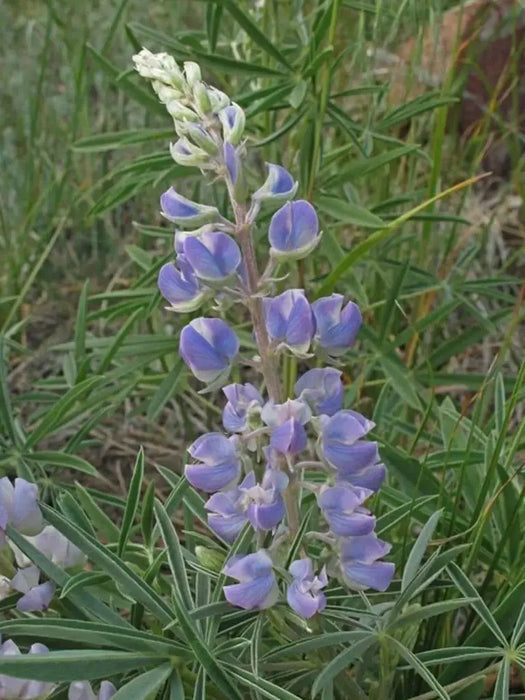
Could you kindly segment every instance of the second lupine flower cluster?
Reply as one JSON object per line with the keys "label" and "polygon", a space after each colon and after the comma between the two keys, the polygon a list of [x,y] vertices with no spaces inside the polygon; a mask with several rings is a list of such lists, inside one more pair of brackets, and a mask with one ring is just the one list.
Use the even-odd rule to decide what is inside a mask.
{"label": "second lupine flower cluster", "polygon": [[[298,534],[303,494],[312,494],[320,510],[323,531],[305,534],[297,549],[301,556],[283,573],[288,582],[286,599],[295,612],[307,619],[324,608],[328,576],[335,576],[354,589],[370,588],[384,592],[392,578],[395,566],[382,560],[391,547],[375,535],[375,519],[366,505],[386,476],[376,442],[366,439],[375,425],[355,411],[343,408],[343,384],[338,366],[344,353],[354,344],[363,319],[358,306],[338,293],[309,302],[303,289],[289,288],[275,296],[275,289],[287,277],[273,278],[274,272],[307,257],[319,243],[321,235],[316,209],[306,200],[293,200],[299,185],[282,165],[268,164],[266,181],[248,197],[246,147],[243,141],[245,114],[223,93],[203,82],[198,65],[188,61],[181,70],[172,57],[143,50],[134,59],[138,72],[147,79],[173,118],[178,139],[170,148],[175,162],[196,167],[224,181],[235,220],[230,221],[214,207],[189,200],[172,188],[161,196],[161,213],[176,226],[174,244],[177,261],[162,266],[157,283],[170,311],[193,313],[209,299],[222,314],[234,303],[245,303],[250,313],[259,354],[243,355],[237,334],[223,318],[203,316],[192,320],[181,330],[179,352],[195,377],[205,384],[208,391],[222,387],[226,400],[223,415],[224,432],[202,434],[188,449],[190,458],[184,474],[193,487],[207,494],[208,526],[226,543],[233,543],[245,527],[254,530],[254,553],[229,558],[223,572],[236,581],[223,589],[228,602],[245,609],[263,609],[272,605],[280,598],[276,571],[281,570],[289,545]],[[284,401],[282,386],[277,386],[281,355],[293,355],[304,363],[314,356],[335,366],[311,368],[295,381],[293,396]],[[268,226],[268,261],[261,276],[258,272],[253,235],[259,212],[273,210]],[[252,383],[225,385],[235,362],[239,359],[261,373],[267,397]],[[318,559],[315,567],[309,553]]]}

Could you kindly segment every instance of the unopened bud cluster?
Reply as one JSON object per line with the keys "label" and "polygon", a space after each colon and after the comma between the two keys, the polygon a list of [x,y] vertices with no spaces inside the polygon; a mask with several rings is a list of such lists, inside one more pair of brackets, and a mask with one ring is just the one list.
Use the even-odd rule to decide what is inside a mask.
{"label": "unopened bud cluster", "polygon": [[[328,574],[356,589],[386,590],[392,578],[395,566],[382,560],[391,548],[374,534],[375,519],[366,504],[379,488],[386,474],[375,442],[366,439],[374,424],[355,411],[343,408],[343,385],[338,367],[313,367],[296,380],[292,396],[287,398],[282,387],[275,386],[283,355],[293,355],[305,362],[316,356],[336,366],[341,356],[354,344],[363,319],[358,307],[338,293],[310,302],[302,289],[291,288],[275,296],[278,280],[271,276],[278,263],[303,259],[315,249],[321,238],[317,213],[308,201],[294,199],[298,184],[284,167],[269,163],[266,181],[249,197],[245,181],[244,112],[223,93],[205,84],[196,63],[185,63],[182,70],[170,56],[143,51],[133,58],[138,72],[149,80],[174,120],[178,139],[170,148],[175,162],[213,172],[225,180],[235,220],[226,219],[216,208],[189,200],[171,188],[161,196],[162,214],[175,224],[175,263],[162,266],[158,279],[160,291],[174,312],[192,312],[213,299],[217,309],[226,308],[223,302],[244,304],[250,312],[259,353],[254,357],[241,353],[239,339],[229,324],[220,318],[203,316],[192,320],[180,332],[180,353],[190,370],[209,390],[222,387],[226,400],[223,412],[224,431],[203,434],[187,449],[192,461],[185,466],[185,476],[193,487],[209,495],[206,505],[210,527],[224,543],[232,543],[247,526],[255,531],[253,553],[229,558],[223,572],[238,582],[225,586],[226,600],[247,610],[271,607],[280,597],[276,569],[282,570],[291,542],[298,534],[302,493],[313,493],[325,524],[322,532],[306,532],[298,547],[301,557],[291,564],[286,575],[288,604],[305,619],[324,609]],[[252,236],[261,207],[276,209],[268,226],[268,258],[264,274],[258,273]],[[254,384],[225,384],[236,361],[259,369],[268,397]],[[314,540],[324,543],[315,566],[310,556]]]}

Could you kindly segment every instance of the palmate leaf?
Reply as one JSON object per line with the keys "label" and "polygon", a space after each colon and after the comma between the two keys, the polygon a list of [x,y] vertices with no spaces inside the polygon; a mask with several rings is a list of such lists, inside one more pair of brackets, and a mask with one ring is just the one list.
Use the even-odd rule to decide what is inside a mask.
{"label": "palmate leaf", "polygon": [[365,633],[367,636],[341,652],[334,658],[326,664],[313,683],[311,693],[313,698],[317,696],[327,685],[331,683],[336,676],[344,670],[357,658],[366,652],[372,645],[377,643],[377,636],[374,634]]}
{"label": "palmate leaf", "polygon": [[230,698],[242,700],[242,696],[231,680],[202,637],[197,626],[190,616],[189,611],[194,605],[188,583],[179,541],[173,525],[161,502],[155,501],[155,513],[161,534],[165,542],[168,554],[168,559],[173,576],[173,599],[175,612],[180,628],[197,659],[213,682]]}
{"label": "palmate leaf", "polygon": [[423,678],[441,700],[450,700],[450,696],[447,691],[443,687],[415,654],[393,637],[387,637],[388,643],[394,647],[401,657],[405,659],[414,670],[417,673]]}
{"label": "palmate leaf", "polygon": [[97,541],[79,529],[48,506],[42,505],[41,507],[48,522],[53,525],[84,553],[92,562],[96,564],[106,573],[136,601],[142,604],[153,613],[162,624],[167,624],[172,620],[173,614],[170,608],[154,590],[137,574],[120,559]]}
{"label": "palmate leaf", "polygon": [[139,653],[108,650],[84,650],[53,651],[47,654],[31,654],[15,656],[0,655],[0,673],[26,679],[50,682],[71,682],[79,679],[88,680],[94,680],[134,670],[156,665],[167,659],[167,657],[143,652]]}

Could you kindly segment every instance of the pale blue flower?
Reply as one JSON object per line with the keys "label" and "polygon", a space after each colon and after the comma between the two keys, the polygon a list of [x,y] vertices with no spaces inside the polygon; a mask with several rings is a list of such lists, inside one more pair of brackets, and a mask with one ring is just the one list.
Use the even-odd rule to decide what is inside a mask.
{"label": "pale blue flower", "polygon": [[289,586],[287,592],[287,601],[291,608],[300,616],[308,619],[317,613],[322,611],[326,604],[326,597],[322,590],[327,585],[328,581],[325,568],[323,568],[318,576],[314,576],[312,562],[310,558],[304,558],[293,562],[290,566],[289,571],[293,577],[293,581]]}
{"label": "pale blue flower", "polygon": [[276,344],[287,348],[301,357],[307,354],[315,329],[314,320],[310,305],[301,289],[291,289],[273,298],[263,298],[266,325],[269,337]]}
{"label": "pale blue flower", "polygon": [[340,294],[333,294],[330,296],[321,298],[312,303],[312,310],[316,321],[315,343],[329,355],[336,357],[341,355],[354,344],[362,322],[361,312],[355,303],[349,301],[343,309],[344,296]]}
{"label": "pale blue flower", "polygon": [[294,389],[296,397],[309,405],[313,413],[318,415],[321,414],[331,416],[343,408],[343,384],[341,380],[341,372],[333,368],[314,368],[302,375],[296,383]]}
{"label": "pale blue flower", "polygon": [[227,438],[219,432],[211,432],[201,436],[189,446],[188,451],[191,456],[197,463],[185,465],[185,475],[190,484],[195,488],[210,493],[215,492],[227,487],[237,480],[240,474],[240,463],[237,456],[235,438]]}
{"label": "pale blue flower", "polygon": [[394,574],[395,568],[394,563],[378,561],[389,553],[392,545],[381,540],[373,533],[341,540],[340,551],[341,567],[345,581],[352,589],[359,590],[370,588],[380,591],[385,591],[390,584]]}
{"label": "pale blue flower", "polygon": [[[0,674],[0,698],[4,698],[7,700],[34,700],[44,698],[48,696],[53,690],[56,684],[47,682],[21,679],[2,674]],[[0,645],[0,659],[8,657],[19,656],[21,653],[19,647],[11,640],[9,639]],[[34,643],[30,648],[28,654],[45,654],[49,653],[49,649],[45,645],[38,643]]]}
{"label": "pale blue flower", "polygon": [[244,432],[249,426],[250,420],[261,412],[261,408],[263,404],[263,399],[259,391],[250,383],[243,384],[232,384],[225,386],[222,390],[228,400],[223,410],[222,419],[223,425],[226,430],[230,432]]}
{"label": "pale blue flower", "polygon": [[181,332],[179,350],[182,357],[195,376],[201,381],[207,383],[216,382],[226,378],[229,372],[230,367],[239,350],[239,342],[233,330],[223,321],[217,318],[205,318],[201,317],[190,322]]}
{"label": "pale blue flower", "polygon": [[262,186],[252,195],[252,199],[259,202],[265,201],[276,202],[286,201],[293,198],[298,188],[298,183],[285,168],[277,164],[267,163],[268,171],[268,175],[266,180]]}
{"label": "pale blue flower", "polygon": [[0,482],[0,548],[5,542],[5,530],[8,524],[12,526],[24,535],[36,535],[43,529],[43,517],[37,502],[38,494],[38,489],[36,485],[29,482],[22,478],[16,478],[13,484],[8,477],[1,477]]}
{"label": "pale blue flower", "polygon": [[250,472],[244,479],[239,488],[242,494],[242,498],[247,510],[247,517],[254,529],[264,531],[271,530],[277,526],[283,518],[285,513],[284,503],[281,495],[288,485],[288,476],[278,469],[266,469],[261,484],[257,484],[254,472]]}
{"label": "pale blue flower", "polygon": [[109,700],[116,694],[116,687],[110,682],[105,680],[101,682],[98,693],[94,692],[91,685],[88,681],[75,681],[70,684],[68,692],[68,700]]}
{"label": "pale blue flower", "polygon": [[272,256],[278,259],[292,259],[296,260],[304,258],[318,245],[321,237],[317,215],[313,206],[305,200],[298,200],[292,202],[288,202],[273,215],[269,228],[269,239],[271,247],[270,251]]}
{"label": "pale blue flower", "polygon": [[256,609],[264,609],[270,607],[278,600],[278,589],[271,558],[265,550],[260,550],[255,553],[247,555],[236,555],[227,562],[223,570],[226,575],[239,581],[239,583],[225,586],[223,590],[227,601],[234,606],[249,610]]}
{"label": "pale blue flower", "polygon": [[211,496],[205,504],[205,507],[208,511],[208,524],[213,531],[226,542],[233,543],[248,520],[246,514],[247,506],[244,499],[244,494],[239,487],[235,487],[226,491],[215,493]]}
{"label": "pale blue flower", "polygon": [[162,266],[159,272],[158,279],[158,284],[161,294],[171,305],[167,308],[176,312],[185,313],[196,310],[202,303],[205,297],[205,293],[201,288],[197,278],[192,267],[183,255],[179,255],[177,259],[179,268],[175,267],[172,263],[167,263]]}
{"label": "pale blue flower", "polygon": [[169,220],[179,225],[191,227],[197,226],[218,220],[221,216],[215,207],[200,204],[184,197],[180,194],[171,186],[168,190],[161,195],[160,202],[163,215]]}
{"label": "pale blue flower", "polygon": [[24,594],[17,602],[17,609],[23,612],[42,611],[46,610],[49,606],[55,593],[55,585],[50,582],[40,584],[40,569],[33,565],[19,570],[10,582],[11,589]]}
{"label": "pale blue flower", "polygon": [[209,284],[225,282],[234,275],[241,262],[241,254],[238,245],[228,234],[221,232],[207,232],[197,236],[188,236],[183,239],[182,246],[184,256],[198,278]]}
{"label": "pale blue flower", "polygon": [[323,486],[318,497],[318,503],[331,530],[337,535],[343,537],[365,535],[370,533],[375,527],[375,518],[367,509],[363,507],[363,503],[373,494],[371,490],[358,488],[344,482],[340,482],[331,487]]}

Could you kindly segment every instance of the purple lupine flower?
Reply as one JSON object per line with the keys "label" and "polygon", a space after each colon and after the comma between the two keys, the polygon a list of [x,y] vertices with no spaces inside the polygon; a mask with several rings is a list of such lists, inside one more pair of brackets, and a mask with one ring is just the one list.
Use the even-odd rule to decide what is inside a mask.
{"label": "purple lupine flower", "polygon": [[345,469],[363,446],[368,446],[374,443],[362,442],[356,450],[355,444],[362,438],[376,425],[354,410],[342,410],[329,417],[321,417],[321,443],[322,455],[331,466],[337,469]]}
{"label": "purple lupine flower", "polygon": [[205,508],[209,511],[208,516],[208,524],[213,531],[226,542],[233,543],[241,531],[247,521],[246,510],[246,504],[244,500],[244,492],[239,487],[235,487],[226,491],[216,493],[211,496],[205,504]]}
{"label": "purple lupine flower", "polygon": [[352,302],[348,302],[343,309],[344,296],[340,294],[333,294],[330,296],[321,298],[312,303],[312,309],[316,324],[315,343],[330,356],[340,356],[354,343],[362,323],[362,316],[358,306]]}
{"label": "purple lupine flower", "polygon": [[391,545],[379,539],[373,531],[369,534],[341,540],[341,548],[340,557],[343,576],[347,584],[355,590],[362,590],[368,588],[384,592],[390,584],[394,574],[395,568],[394,564],[389,562],[377,561],[389,553],[391,549]]}
{"label": "purple lupine flower", "polygon": [[160,198],[160,203],[163,215],[169,220],[179,225],[184,225],[192,227],[218,220],[220,217],[218,210],[214,207],[203,205],[188,199],[181,195],[171,186],[167,191],[162,194]]}
{"label": "purple lupine flower", "polygon": [[352,447],[347,454],[348,458],[338,470],[338,476],[339,480],[348,482],[354,486],[370,490],[375,492],[378,491],[386,475],[386,469],[383,463],[380,462],[377,443],[364,440],[359,440]]}
{"label": "purple lupine flower", "polygon": [[328,581],[325,568],[323,568],[318,576],[314,576],[312,562],[310,558],[304,558],[293,562],[289,567],[289,571],[293,577],[293,581],[289,586],[287,592],[287,601],[291,608],[300,616],[308,619],[317,613],[322,611],[326,604],[326,596],[321,590],[327,585]]}
{"label": "purple lupine flower", "polygon": [[50,582],[39,584],[40,576],[40,570],[34,565],[19,570],[10,582],[11,589],[24,594],[17,602],[17,609],[23,612],[42,611],[48,609],[55,592],[55,585]]}
{"label": "purple lupine flower", "polygon": [[271,530],[280,523],[285,513],[284,503],[281,494],[286,488],[288,484],[288,476],[283,472],[276,469],[267,469],[260,485],[256,483],[255,475],[253,471],[248,474],[238,488],[243,494],[243,501],[247,509],[247,517],[254,529],[266,531]]}
{"label": "purple lupine flower", "polygon": [[282,166],[270,163],[267,163],[268,171],[268,175],[264,184],[252,195],[252,199],[256,201],[273,201],[278,202],[291,199],[296,193],[298,186],[298,182],[294,180],[290,173]]}
{"label": "purple lupine flower", "polygon": [[179,270],[171,263],[167,263],[162,266],[158,275],[158,284],[161,294],[170,304],[169,310],[184,313],[196,310],[201,304],[204,299],[205,294],[201,288],[192,268],[183,255],[178,255]]}
{"label": "purple lupine flower", "polygon": [[116,687],[110,682],[105,680],[101,682],[98,694],[94,692],[91,685],[88,681],[75,681],[70,684],[68,692],[68,700],[109,700],[116,694]]}
{"label": "purple lupine flower", "polygon": [[323,486],[318,497],[318,503],[331,530],[337,535],[342,537],[366,535],[373,531],[375,524],[375,518],[367,509],[363,507],[363,503],[372,495],[372,491],[341,482],[331,487]]}
{"label": "purple lupine flower", "polygon": [[331,416],[343,408],[343,384],[341,380],[341,372],[334,368],[314,368],[302,375],[296,383],[294,388],[295,396],[309,405],[313,412],[318,415],[323,414]]}
{"label": "purple lupine flower", "polygon": [[185,362],[196,377],[201,381],[206,383],[217,382],[225,379],[228,374],[232,362],[239,350],[239,342],[233,330],[223,321],[217,318],[207,318],[201,317],[192,321],[181,330],[179,350]]}
{"label": "purple lupine flower", "polygon": [[208,283],[217,283],[224,282],[235,273],[241,262],[241,255],[238,245],[228,234],[221,232],[206,232],[199,236],[187,236],[182,243],[184,255],[197,277]]}
{"label": "purple lupine flower", "polygon": [[185,469],[185,475],[190,484],[195,488],[210,493],[218,491],[228,486],[239,478],[241,466],[236,451],[236,438],[227,438],[219,432],[211,432],[201,436],[188,447],[188,451],[192,458],[198,461],[194,464],[186,464]]}
{"label": "purple lupine flower", "polygon": [[272,430],[270,441],[270,447],[282,454],[295,455],[305,449],[307,442],[307,437],[304,425],[311,419],[311,411],[306,404],[298,400],[288,400],[282,404],[275,404],[270,401],[263,407],[261,414],[262,419]]}
{"label": "purple lupine flower", "polygon": [[266,326],[270,340],[279,345],[286,347],[294,353],[303,357],[308,351],[316,327],[310,305],[301,289],[291,289],[273,298],[263,298]]}
{"label": "purple lupine flower", "polygon": [[226,385],[222,390],[228,400],[223,410],[222,419],[223,425],[226,430],[230,432],[243,432],[248,428],[252,417],[260,414],[263,403],[263,399],[259,391],[251,383],[239,384],[234,384]]}
{"label": "purple lupine flower", "polygon": [[292,259],[297,260],[306,257],[318,244],[321,238],[318,218],[314,207],[304,199],[285,203],[272,217],[269,228],[270,254],[277,259]]}
{"label": "purple lupine flower", "polygon": [[226,575],[239,581],[239,583],[225,586],[223,590],[227,601],[234,606],[249,610],[254,609],[264,609],[270,607],[278,600],[278,587],[273,568],[273,563],[266,550],[260,550],[252,554],[233,556],[225,565],[223,571]]}
{"label": "purple lupine flower", "polygon": [[239,144],[243,134],[245,126],[245,113],[235,102],[220,111],[218,115],[220,121],[222,125],[223,136],[225,141],[229,142],[235,146]]}
{"label": "purple lupine flower", "polygon": [[229,179],[233,185],[237,182],[240,166],[239,156],[237,150],[233,144],[225,140],[223,148],[223,157]]}
{"label": "purple lupine flower", "polygon": [[38,492],[38,487],[22,478],[16,478],[13,484],[8,477],[1,477],[0,482],[0,549],[5,541],[4,532],[8,524],[12,526],[24,535],[36,535],[42,530],[43,526],[42,514],[37,502]]}
{"label": "purple lupine flower", "polygon": [[[34,700],[47,697],[53,690],[56,684],[47,682],[21,679],[2,674],[0,674],[0,698],[4,698],[8,700]],[[8,639],[4,643],[0,644],[0,659],[8,657],[19,656],[21,653],[19,648],[12,640]],[[34,643],[29,650],[28,654],[44,654],[49,653],[49,649],[45,645],[38,643]]]}

